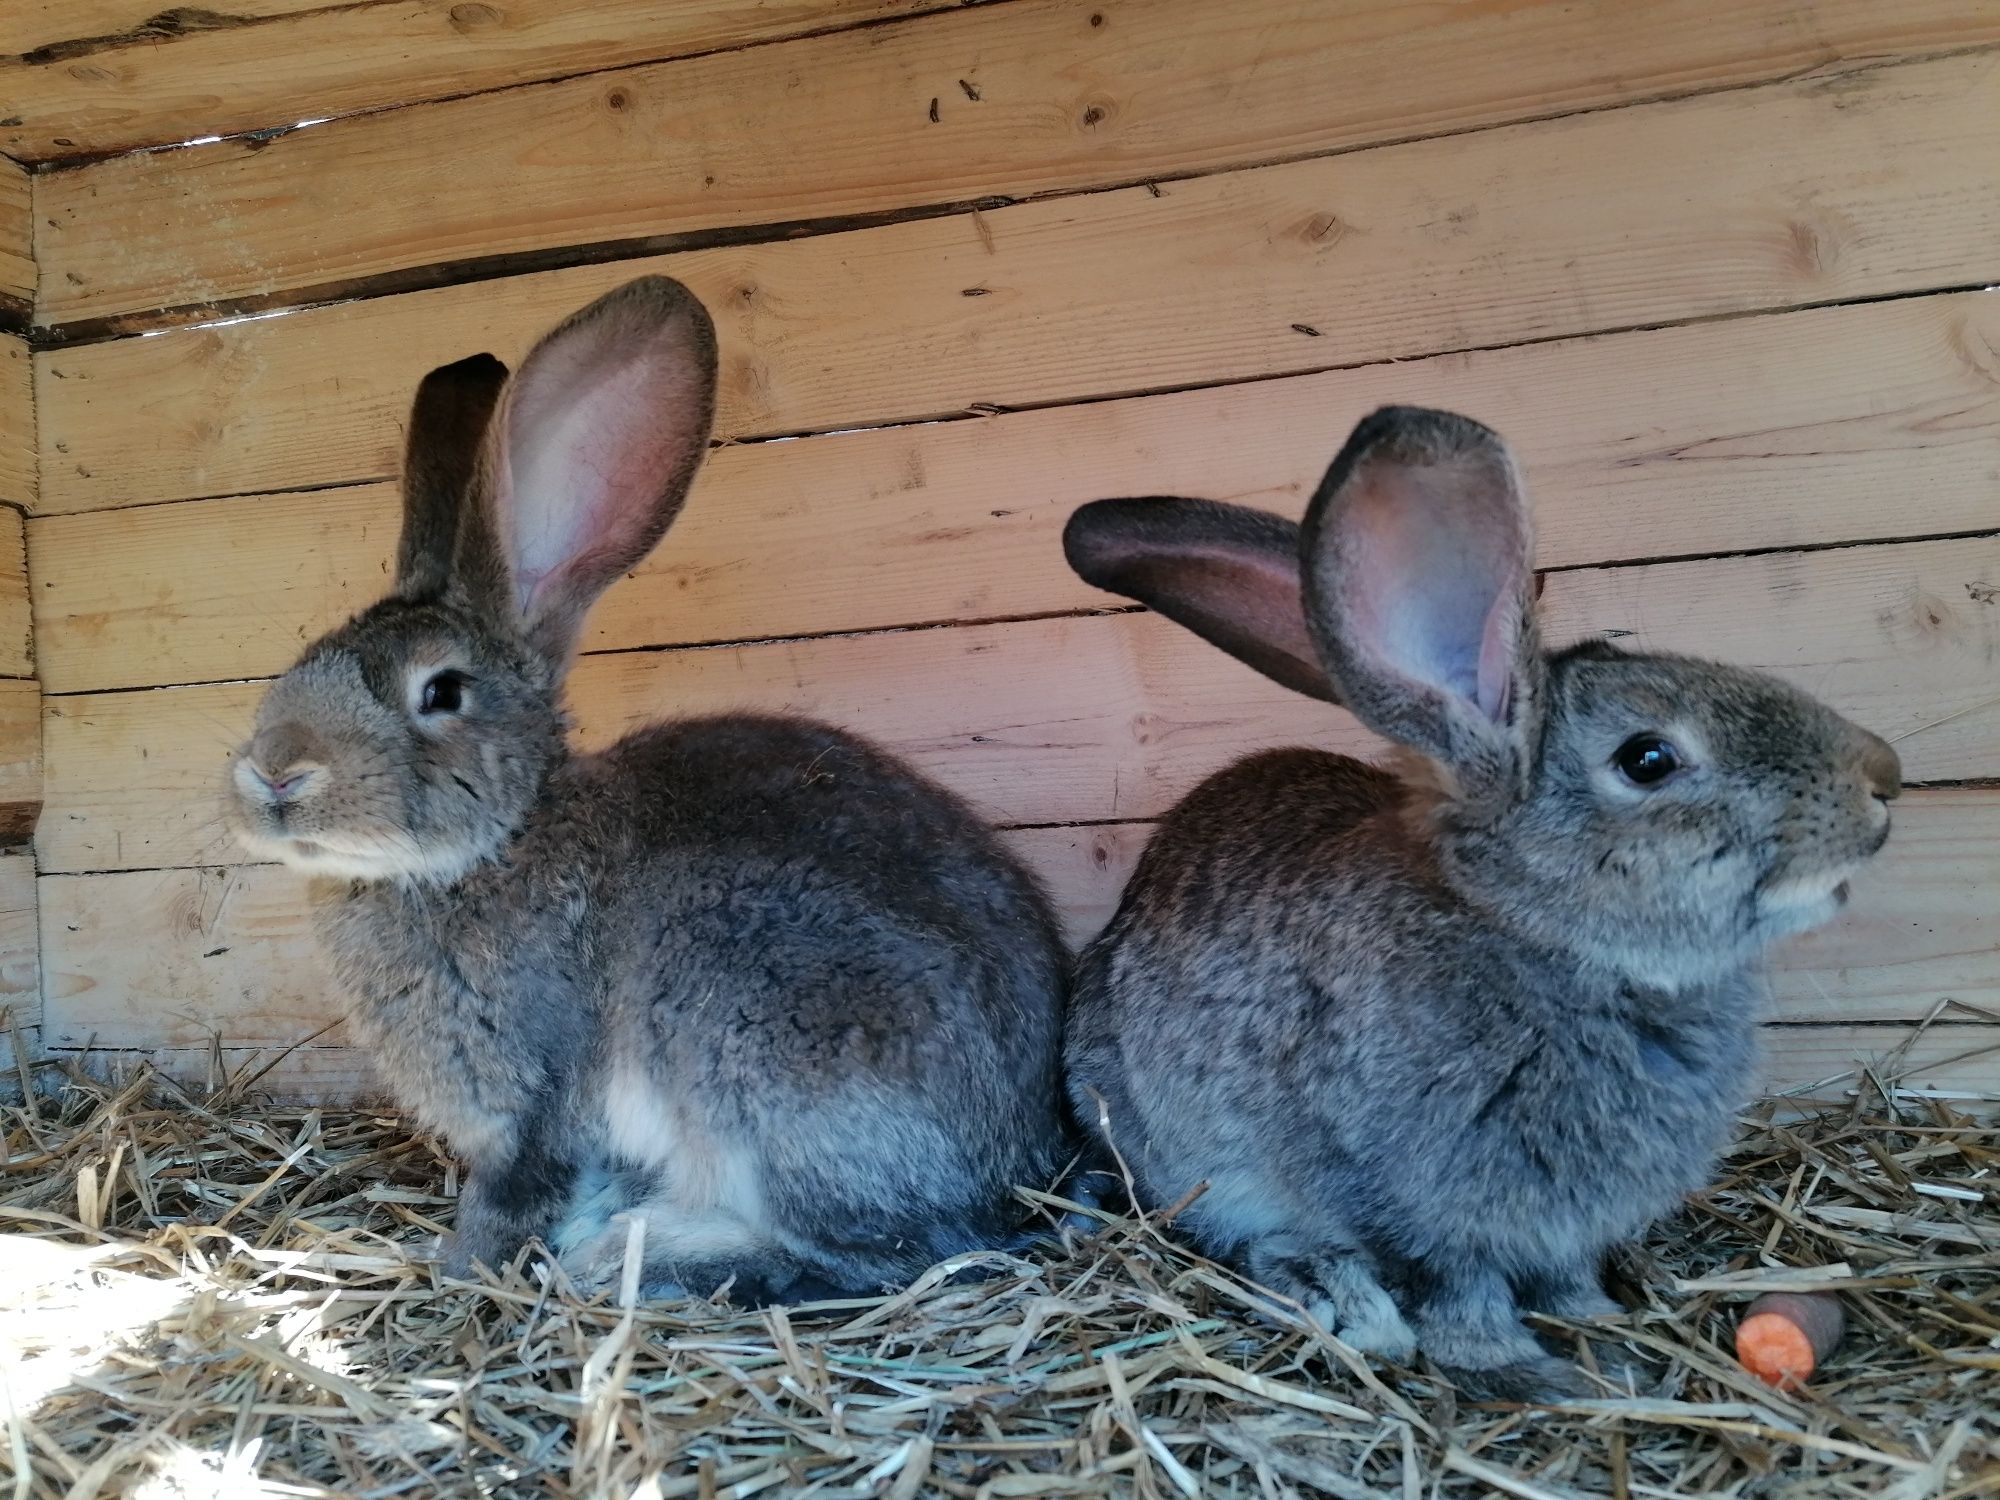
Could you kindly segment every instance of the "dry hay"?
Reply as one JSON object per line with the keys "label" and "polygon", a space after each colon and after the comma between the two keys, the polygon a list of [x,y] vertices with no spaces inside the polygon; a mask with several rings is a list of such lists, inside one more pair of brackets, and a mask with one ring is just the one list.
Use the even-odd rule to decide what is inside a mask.
{"label": "dry hay", "polygon": [[[1271,1317],[1236,1277],[1173,1246],[1154,1225],[1115,1217],[1042,1256],[964,1256],[890,1298],[760,1315],[712,1305],[621,1308],[617,1296],[584,1303],[525,1264],[484,1285],[445,1284],[417,1255],[450,1215],[453,1170],[433,1145],[382,1112],[271,1107],[235,1084],[200,1098],[144,1075],[116,1087],[68,1073],[56,1095],[6,1110],[0,1212],[0,1400],[9,1410],[0,1497],[344,1495],[946,1496],[1101,1495],[1387,1496],[1960,1495],[2000,1493],[2000,1124],[1989,1101],[1895,1089],[1880,1073],[1833,1091],[1825,1113],[1784,1123],[1758,1110],[1715,1187],[1627,1259],[1619,1274],[1631,1311],[1578,1348],[1651,1357],[1657,1388],[1556,1410],[1472,1404],[1424,1372],[1377,1372],[1310,1326]],[[1806,1394],[1781,1396],[1745,1377],[1727,1353],[1737,1306],[1754,1288],[1839,1284],[1851,1309],[1849,1339]]]}

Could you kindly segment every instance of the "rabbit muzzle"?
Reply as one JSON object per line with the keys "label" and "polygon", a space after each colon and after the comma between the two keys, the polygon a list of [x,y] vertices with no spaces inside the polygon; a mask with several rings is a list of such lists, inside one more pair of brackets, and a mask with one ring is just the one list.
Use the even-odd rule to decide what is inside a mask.
{"label": "rabbit muzzle", "polygon": [[280,680],[254,733],[233,759],[224,791],[227,820],[238,842],[253,856],[283,863],[307,874],[370,879],[403,876],[424,869],[431,862],[398,814],[392,789],[398,782],[373,739],[356,725],[351,732],[319,705],[310,713],[289,713],[291,684]]}
{"label": "rabbit muzzle", "polygon": [[1851,878],[1886,844],[1892,824],[1888,803],[1901,793],[1901,766],[1890,744],[1867,731],[1851,728],[1852,749],[1836,773],[1825,782],[1815,781],[1796,799],[1791,826],[1784,833],[1782,858],[1757,886],[1756,902],[1760,917],[1768,925],[1788,931],[1803,931],[1830,919],[1848,902]]}

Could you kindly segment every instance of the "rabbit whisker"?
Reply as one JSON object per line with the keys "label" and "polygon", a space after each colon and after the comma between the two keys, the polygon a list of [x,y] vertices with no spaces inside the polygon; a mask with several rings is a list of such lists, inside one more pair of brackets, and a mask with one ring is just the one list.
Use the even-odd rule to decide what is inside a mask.
{"label": "rabbit whisker", "polygon": [[1925,731],[1942,726],[2000,704],[2000,695],[1973,704],[1942,717],[1914,727],[1901,733],[1888,737],[1891,744],[1898,744]]}

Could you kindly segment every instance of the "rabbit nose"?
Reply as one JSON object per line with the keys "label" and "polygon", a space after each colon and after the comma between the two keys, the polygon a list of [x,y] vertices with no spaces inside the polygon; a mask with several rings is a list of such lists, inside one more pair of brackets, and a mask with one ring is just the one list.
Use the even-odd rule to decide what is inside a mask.
{"label": "rabbit nose", "polygon": [[284,801],[297,797],[325,768],[313,754],[310,738],[296,726],[280,725],[260,732],[245,749],[239,765],[273,801]]}
{"label": "rabbit nose", "polygon": [[294,765],[278,776],[252,766],[251,771],[273,798],[282,801],[301,791],[310,780],[318,774],[319,767]]}
{"label": "rabbit nose", "polygon": [[1902,789],[1900,759],[1893,747],[1879,737],[1868,735],[1863,749],[1861,765],[1862,772],[1868,783],[1871,796],[1884,801],[1897,797]]}

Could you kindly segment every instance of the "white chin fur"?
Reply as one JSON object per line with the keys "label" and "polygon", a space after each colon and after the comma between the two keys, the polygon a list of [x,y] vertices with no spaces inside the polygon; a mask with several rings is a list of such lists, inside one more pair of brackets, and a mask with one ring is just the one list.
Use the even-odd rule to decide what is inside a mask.
{"label": "white chin fur", "polygon": [[1789,931],[1804,931],[1830,921],[1843,906],[1843,889],[1858,866],[1850,865],[1783,881],[1764,891],[1759,898],[1759,912],[1766,922]]}
{"label": "white chin fur", "polygon": [[270,836],[246,831],[238,839],[252,856],[273,860],[309,876],[370,881],[394,880],[443,885],[459,879],[479,863],[483,852],[472,848],[344,847],[337,841]]}

